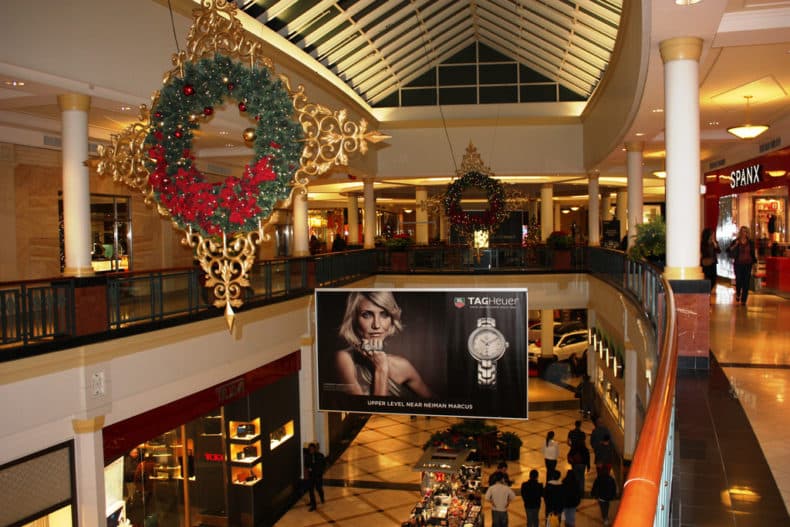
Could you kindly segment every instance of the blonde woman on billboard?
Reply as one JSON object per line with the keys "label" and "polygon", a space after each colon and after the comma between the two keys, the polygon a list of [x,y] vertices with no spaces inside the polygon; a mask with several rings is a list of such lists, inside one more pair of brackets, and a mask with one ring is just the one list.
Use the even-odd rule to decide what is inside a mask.
{"label": "blonde woman on billboard", "polygon": [[366,292],[351,292],[347,299],[344,317],[338,333],[347,343],[349,347],[339,350],[336,355],[335,361],[340,383],[346,387],[345,391],[353,395],[391,396],[405,398],[431,398],[431,391],[420,375],[408,359],[385,350],[385,341],[402,330],[401,311],[392,293],[388,291],[370,291]]}

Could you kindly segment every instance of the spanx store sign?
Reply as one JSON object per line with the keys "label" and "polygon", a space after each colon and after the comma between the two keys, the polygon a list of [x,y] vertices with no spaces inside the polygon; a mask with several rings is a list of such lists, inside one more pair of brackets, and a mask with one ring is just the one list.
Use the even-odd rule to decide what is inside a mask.
{"label": "spanx store sign", "polygon": [[730,175],[730,184],[731,188],[736,188],[762,182],[761,175],[761,164],[756,164],[745,168],[732,171]]}

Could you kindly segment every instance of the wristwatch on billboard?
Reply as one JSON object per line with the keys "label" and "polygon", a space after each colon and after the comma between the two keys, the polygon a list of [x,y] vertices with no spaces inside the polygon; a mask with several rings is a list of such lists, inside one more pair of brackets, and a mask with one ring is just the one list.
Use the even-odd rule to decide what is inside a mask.
{"label": "wristwatch on billboard", "polygon": [[479,386],[495,386],[497,373],[496,363],[504,354],[509,345],[504,336],[496,327],[496,319],[489,317],[482,317],[477,320],[477,326],[470,334],[468,340],[468,349],[471,356],[478,361],[478,369],[477,376]]}

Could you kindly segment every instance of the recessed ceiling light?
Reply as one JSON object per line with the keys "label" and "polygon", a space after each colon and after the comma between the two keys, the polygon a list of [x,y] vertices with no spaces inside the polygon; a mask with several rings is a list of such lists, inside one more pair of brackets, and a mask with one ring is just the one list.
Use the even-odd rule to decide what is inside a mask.
{"label": "recessed ceiling light", "polygon": [[662,113],[664,112],[663,108],[656,108],[652,110],[651,109],[652,113]]}
{"label": "recessed ceiling light", "polygon": [[226,143],[224,146],[227,148],[232,148],[236,146],[235,144],[231,143]]}
{"label": "recessed ceiling light", "polygon": [[229,132],[225,130],[221,130],[220,132],[219,130],[219,135],[224,136],[229,135]]}
{"label": "recessed ceiling light", "polygon": [[22,81],[18,81],[14,80],[12,81],[5,81],[5,84],[9,86],[18,87],[24,86],[26,84]]}
{"label": "recessed ceiling light", "polygon": [[717,126],[721,123],[718,121],[709,121],[707,124],[710,126]]}
{"label": "recessed ceiling light", "polygon": [[642,132],[637,132],[636,131],[635,136],[640,137],[644,136],[645,134]]}
{"label": "recessed ceiling light", "polygon": [[701,0],[675,0],[675,4],[681,6],[688,6],[696,4],[701,2]]}
{"label": "recessed ceiling light", "polygon": [[132,109],[131,106],[128,106],[124,105],[120,107],[121,112],[122,111],[128,111]]}

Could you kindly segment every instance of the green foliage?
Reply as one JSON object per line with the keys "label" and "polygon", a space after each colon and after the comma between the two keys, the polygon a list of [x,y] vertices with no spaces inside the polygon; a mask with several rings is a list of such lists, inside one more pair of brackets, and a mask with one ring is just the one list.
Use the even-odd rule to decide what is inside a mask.
{"label": "green foliage", "polygon": [[573,240],[572,236],[568,233],[564,231],[553,231],[549,236],[546,241],[547,246],[553,249],[570,249],[573,245]]}
{"label": "green foliage", "polygon": [[634,259],[651,259],[664,258],[666,251],[666,226],[663,217],[657,215],[650,218],[647,223],[638,224],[636,227],[636,235],[633,246],[629,248],[628,255]]}

